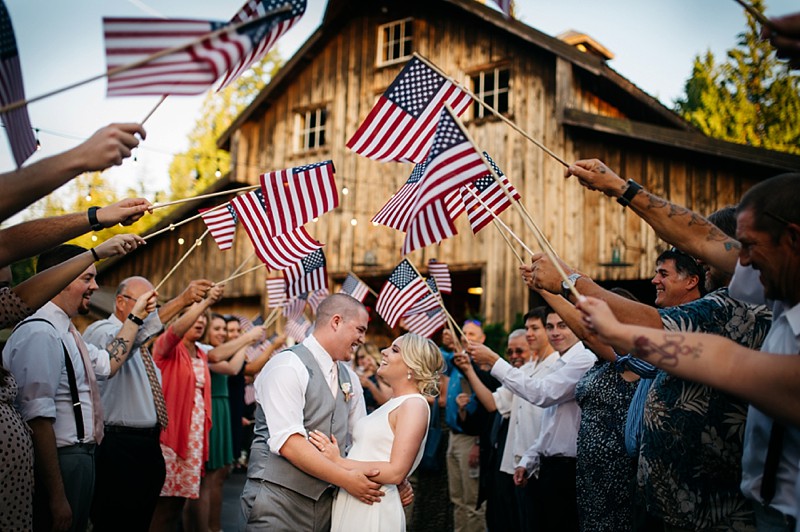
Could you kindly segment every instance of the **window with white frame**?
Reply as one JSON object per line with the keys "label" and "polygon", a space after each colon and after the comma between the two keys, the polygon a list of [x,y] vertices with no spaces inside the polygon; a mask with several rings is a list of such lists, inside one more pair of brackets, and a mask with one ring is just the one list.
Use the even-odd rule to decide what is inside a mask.
{"label": "window with white frame", "polygon": [[326,140],[326,123],[327,111],[323,106],[318,108],[303,111],[296,113],[296,120],[295,151],[303,151],[315,149],[325,146]]}
{"label": "window with white frame", "polygon": [[413,21],[410,17],[405,19],[384,24],[378,27],[378,43],[377,64],[380,66],[391,64],[409,59],[412,55]]}
{"label": "window with white frame", "polygon": [[[475,94],[488,105],[494,108],[500,113],[507,113],[509,110],[509,87],[510,75],[508,67],[496,67],[491,69],[479,72],[471,75],[472,89]],[[474,101],[473,106],[473,118],[481,118],[492,115],[492,112],[486,109],[478,103]]]}

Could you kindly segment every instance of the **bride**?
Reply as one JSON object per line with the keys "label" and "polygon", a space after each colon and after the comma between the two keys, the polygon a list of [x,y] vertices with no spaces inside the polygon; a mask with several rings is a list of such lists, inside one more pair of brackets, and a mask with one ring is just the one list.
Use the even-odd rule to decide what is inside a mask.
{"label": "bride", "polygon": [[319,431],[310,432],[309,439],[328,459],[346,468],[373,468],[379,470],[379,474],[371,479],[382,484],[385,495],[379,503],[368,505],[355,498],[344,490],[339,490],[332,508],[332,532],[358,530],[381,531],[405,530],[405,518],[397,486],[411,474],[420,462],[428,428],[430,409],[426,396],[434,396],[438,391],[439,374],[444,363],[437,345],[430,340],[411,332],[396,339],[391,346],[382,351],[382,361],[376,373],[391,387],[392,396],[386,403],[356,423],[352,434],[353,444],[347,458],[341,457],[335,436],[332,440]]}

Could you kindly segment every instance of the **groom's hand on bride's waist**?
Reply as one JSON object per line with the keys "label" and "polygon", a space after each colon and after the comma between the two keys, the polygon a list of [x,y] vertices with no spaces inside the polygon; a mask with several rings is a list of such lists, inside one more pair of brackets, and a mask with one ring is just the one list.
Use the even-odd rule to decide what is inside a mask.
{"label": "groom's hand on bride's waist", "polygon": [[379,470],[376,469],[364,472],[356,470],[351,470],[348,472],[347,481],[340,486],[343,489],[366,504],[372,504],[380,501],[384,494],[380,489],[381,485],[369,479],[379,474]]}

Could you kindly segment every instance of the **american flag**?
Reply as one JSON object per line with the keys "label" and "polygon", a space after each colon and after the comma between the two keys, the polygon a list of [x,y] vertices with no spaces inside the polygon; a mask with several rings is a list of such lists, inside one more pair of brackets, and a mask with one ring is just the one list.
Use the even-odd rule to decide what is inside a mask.
{"label": "american flag", "polygon": [[269,51],[278,39],[292,27],[302,16],[306,9],[306,0],[248,0],[229,22],[234,23],[240,23],[250,19],[257,18],[288,4],[291,8],[290,12],[277,15],[268,33],[264,35],[250,51],[242,56],[238,63],[231,66],[222,81],[220,88],[223,88],[237,78],[253,64],[263,58]]}
{"label": "american flag", "polygon": [[429,277],[426,281],[429,288],[429,292],[416,302],[405,314],[405,316],[415,315],[422,312],[426,312],[437,308],[441,308],[439,291],[435,280],[433,277]]}
{"label": "american flag", "polygon": [[[468,217],[472,229],[475,234],[494,219],[491,212],[498,215],[508,208],[511,204],[501,187],[489,172],[486,173],[471,183],[464,186],[461,190],[461,194],[466,207]],[[484,155],[491,165],[496,174],[500,177],[503,187],[510,192],[515,201],[519,200],[521,196],[491,158],[485,151]],[[476,196],[488,207],[488,211],[475,197]]]}
{"label": "american flag", "polygon": [[494,0],[494,1],[507,18],[511,18],[511,12],[512,0]]}
{"label": "american flag", "polygon": [[229,204],[225,206],[209,209],[199,209],[202,218],[212,235],[220,250],[226,250],[231,248],[235,234],[235,229],[237,221],[237,217],[232,206]]}
{"label": "american flag", "polygon": [[308,294],[307,301],[309,306],[315,315],[321,302],[330,295],[327,288],[322,288],[324,289],[316,290]]}
{"label": "american flag", "polygon": [[288,320],[284,329],[285,336],[292,338],[297,342],[301,342],[309,335],[312,324],[302,313],[300,316]]}
{"label": "american flag", "polygon": [[439,262],[435,259],[429,259],[428,270],[429,275],[436,280],[436,284],[440,292],[446,294],[450,294],[452,290],[452,284],[451,277],[448,265],[442,262]]}
{"label": "american flag", "polygon": [[291,232],[273,238],[268,235],[265,228],[269,225],[269,219],[265,211],[262,191],[258,189],[233,198],[231,201],[255,248],[257,256],[272,270],[282,270],[298,262],[304,257],[314,251],[321,248],[322,244],[313,239],[303,226]]}
{"label": "american flag", "polygon": [[363,156],[380,161],[407,161],[419,163],[425,160],[442,106],[447,103],[460,115],[468,108],[471,101],[470,96],[431,68],[418,58],[414,57],[409,61],[386,91],[347,144],[350,149]]}
{"label": "american flag", "polygon": [[440,307],[426,312],[404,317],[405,327],[411,332],[429,338],[446,324],[447,319],[444,312]]}
{"label": "american flag", "polygon": [[225,22],[182,19],[121,18],[104,18],[103,23],[108,71],[146,60],[154,54],[177,47],[188,45],[206,35],[206,38],[181,50],[148,61],[141,65],[108,77],[107,96],[172,95],[193,95],[202,93],[253,49],[276,21],[271,18],[265,18],[238,28],[232,27],[228,30],[214,36],[215,31],[226,26]]}
{"label": "american flag", "polygon": [[290,266],[284,270],[284,274],[287,284],[289,297],[293,297],[302,293],[306,293],[318,290],[327,289],[328,284],[327,277],[326,261],[322,249],[318,249],[304,257],[297,263]]}
{"label": "american flag", "polygon": [[337,207],[339,203],[338,193],[334,179],[335,168],[331,160],[327,161],[263,174],[260,179],[263,194],[272,218],[271,236],[277,236],[283,234],[308,222]]}
{"label": "american flag", "polygon": [[[0,106],[5,106],[20,100],[25,100],[24,89],[18,52],[10,16],[4,3],[0,0]],[[18,167],[22,165],[36,149],[36,139],[30,121],[27,105],[5,113],[0,116],[5,127],[13,156]]]}
{"label": "american flag", "polygon": [[416,272],[407,259],[403,259],[393,271],[389,278],[385,283],[379,294],[376,306],[376,311],[386,322],[390,327],[394,327],[405,312],[418,300],[428,292],[428,288],[424,281]]}
{"label": "american flag", "polygon": [[402,254],[406,255],[416,250],[454,236],[457,232],[453,221],[447,209],[446,201],[436,198],[432,203],[428,204],[414,216],[408,227],[402,249]]}
{"label": "american flag", "polygon": [[283,311],[283,315],[288,319],[294,319],[300,316],[304,313],[307,301],[308,293],[304,293],[289,299],[285,305]]}
{"label": "american flag", "polygon": [[269,308],[277,308],[282,306],[288,301],[286,282],[284,278],[271,278],[266,280],[267,302]]}
{"label": "american flag", "polygon": [[[406,182],[389,200],[374,217],[371,221],[402,231],[408,230],[412,212],[417,199],[417,191],[419,182],[427,166],[424,162],[415,166]],[[446,196],[445,205],[451,220],[454,220],[466,209],[459,193],[455,191]]]}
{"label": "american flag", "polygon": [[357,277],[349,272],[341,287],[340,293],[344,293],[358,300],[363,303],[369,291],[369,287]]}

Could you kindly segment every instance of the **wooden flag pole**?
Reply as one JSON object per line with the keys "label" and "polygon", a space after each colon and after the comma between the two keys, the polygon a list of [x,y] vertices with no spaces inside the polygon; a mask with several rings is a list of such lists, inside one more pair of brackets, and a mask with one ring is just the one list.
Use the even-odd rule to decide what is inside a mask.
{"label": "wooden flag pole", "polygon": [[352,275],[360,282],[364,284],[367,288],[370,293],[377,298],[379,294],[374,290],[366,283],[362,280],[354,273],[351,271],[347,272]]}
{"label": "wooden flag pole", "polygon": [[[426,281],[425,285],[431,295],[437,299],[437,301],[452,325],[450,327],[452,332],[455,333],[455,331],[452,331],[453,327],[457,329],[461,336],[464,336],[464,332],[457,324],[452,316],[446,308],[444,304],[443,299],[433,291]],[[408,262],[419,277],[424,280],[425,279],[410,260]],[[458,342],[458,337],[454,336],[454,341]]]}
{"label": "wooden flag pole", "polygon": [[521,263],[525,265],[525,262],[513,246],[506,235],[500,229],[501,226],[523,247],[525,251],[532,255],[534,254],[526,244],[500,219],[498,215],[491,210],[475,193],[471,188],[465,187],[472,195],[489,213],[493,218],[494,225]]}
{"label": "wooden flag pole", "polygon": [[291,4],[284,5],[259,17],[236,24],[224,26],[214,31],[199,37],[185,44],[162,50],[132,63],[115,68],[103,73],[32,98],[17,101],[0,108],[0,113],[5,113],[24,106],[103,78],[113,76],[137,68],[155,60],[187,49],[206,40],[210,40],[230,31],[235,31],[243,27],[254,24],[278,14],[291,11]]}
{"label": "wooden flag pole", "polygon": [[565,167],[570,165],[542,143],[531,136],[512,121],[479,98],[468,88],[458,81],[448,75],[428,60],[420,55],[415,51],[413,55],[429,67],[461,89],[482,106],[523,136]]}
{"label": "wooden flag pole", "polygon": [[243,267],[256,255],[255,251],[254,251],[237,267],[231,275],[234,275],[240,272]]}
{"label": "wooden flag pole", "polygon": [[166,99],[168,95],[164,94],[160,99],[155,105],[148,113],[141,122],[142,127],[149,118],[150,118]]}
{"label": "wooden flag pole", "polygon": [[528,226],[534,233],[541,248],[552,262],[562,279],[567,285],[570,291],[577,299],[581,296],[563,269],[557,256],[544,235],[532,219],[524,214],[525,212],[520,203],[514,200],[513,196],[503,185],[502,181],[482,152],[477,146],[469,133],[449,106],[445,106],[464,135],[476,151],[495,180],[501,188],[508,199],[515,204],[523,219]]}
{"label": "wooden flag pole", "polygon": [[202,241],[207,235],[210,231],[209,229],[205,229],[207,230],[200,236],[183,256],[157,285],[154,289],[157,292],[159,289],[166,281],[188,257],[194,250],[202,244]]}
{"label": "wooden flag pole", "polygon": [[228,205],[231,202],[226,202],[216,206],[209,209],[203,213],[192,216],[186,219],[174,224],[170,224],[170,225],[155,232],[142,237],[146,240],[158,235],[164,233],[168,231],[172,231],[179,226],[194,220],[200,217],[204,214],[210,212],[220,209]]}
{"label": "wooden flag pole", "polygon": [[179,204],[202,199],[206,199],[220,196],[228,194],[254,190],[261,187],[258,185],[252,185],[235,189],[206,194],[172,201],[163,203],[155,203],[152,205],[152,209],[157,209],[172,205]]}
{"label": "wooden flag pole", "polygon": [[[215,283],[216,284],[222,284],[257,270],[266,266],[264,264],[260,264],[256,266],[249,269],[232,275],[222,280]],[[247,260],[250,261],[249,257]]]}
{"label": "wooden flag pole", "polygon": [[772,30],[775,30],[775,27],[771,20],[768,19],[764,14],[760,12],[751,5],[743,0],[734,0],[741,6],[757,21],[763,26],[767,27]]}
{"label": "wooden flag pole", "polygon": [[272,309],[270,313],[264,322],[263,327],[267,328],[277,321],[279,315],[280,307],[275,307],[277,308]]}

